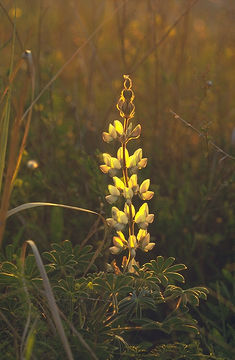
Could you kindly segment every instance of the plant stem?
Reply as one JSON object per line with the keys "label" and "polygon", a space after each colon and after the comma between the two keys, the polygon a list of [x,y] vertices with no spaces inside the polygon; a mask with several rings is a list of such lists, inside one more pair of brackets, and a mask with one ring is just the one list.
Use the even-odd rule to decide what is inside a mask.
{"label": "plant stem", "polygon": [[[126,137],[125,135],[125,139],[122,144],[123,160],[123,167],[122,169],[124,181],[125,186],[128,187],[128,178],[129,180],[128,173],[126,159],[126,146],[127,142]],[[134,225],[132,209],[132,203],[131,203],[128,205],[129,209],[129,236],[132,235],[134,235]],[[124,134],[126,135],[127,128],[128,124],[129,118],[125,117],[124,120]]]}

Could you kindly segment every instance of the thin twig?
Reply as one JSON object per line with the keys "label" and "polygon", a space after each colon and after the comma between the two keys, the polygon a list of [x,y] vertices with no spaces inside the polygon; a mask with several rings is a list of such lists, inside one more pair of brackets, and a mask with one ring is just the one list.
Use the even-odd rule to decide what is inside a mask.
{"label": "thin twig", "polygon": [[211,140],[206,137],[206,135],[205,135],[196,128],[190,123],[185,120],[172,110],[170,108],[169,112],[173,115],[175,119],[177,119],[181,120],[184,124],[185,125],[190,128],[195,132],[201,137],[208,141],[209,144],[213,147],[219,152],[223,154],[225,156],[220,160],[223,160],[228,157],[229,158],[233,160],[235,160],[235,157],[229,154],[222,149],[218,146]]}

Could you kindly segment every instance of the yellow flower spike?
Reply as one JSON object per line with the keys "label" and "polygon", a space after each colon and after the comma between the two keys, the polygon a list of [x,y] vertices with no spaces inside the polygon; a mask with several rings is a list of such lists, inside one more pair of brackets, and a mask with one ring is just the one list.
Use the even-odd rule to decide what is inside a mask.
{"label": "yellow flower spike", "polygon": [[116,132],[121,136],[123,135],[124,131],[123,125],[122,124],[119,120],[115,120],[114,123],[114,127]]}
{"label": "yellow flower spike", "polygon": [[[136,125],[133,130],[133,125],[130,119],[134,116],[135,108],[133,101],[135,96],[132,87],[132,82],[129,75],[124,75],[124,86],[117,104],[117,106],[123,121],[115,120],[113,124],[109,124],[108,132],[103,132],[103,140],[109,143],[116,138],[121,143],[121,147],[117,151],[117,158],[113,157],[107,153],[103,154],[104,162],[100,167],[103,172],[109,174],[113,179],[114,185],[109,185],[108,188],[110,194],[105,197],[110,204],[114,203],[122,194],[125,200],[124,211],[120,211],[117,207],[112,206],[112,218],[107,218],[107,224],[116,230],[116,236],[113,237],[113,246],[109,248],[112,254],[118,254],[124,249],[128,248],[129,254],[125,261],[124,271],[135,272],[134,266],[138,265],[135,259],[137,247],[146,252],[153,248],[155,244],[150,242],[150,235],[147,231],[147,227],[154,219],[154,215],[149,213],[149,209],[146,201],[140,208],[136,214],[135,208],[132,203],[132,199],[134,195],[138,195],[143,200],[149,200],[154,196],[154,191],[149,191],[150,179],[143,181],[141,185],[138,184],[137,171],[147,166],[147,158],[143,158],[143,151],[139,147],[130,157],[127,147],[129,140],[138,138],[141,134],[141,124]],[[129,236],[127,241],[122,231],[128,224]],[[137,238],[135,234],[135,222],[139,228]]]}
{"label": "yellow flower spike", "polygon": [[115,176],[116,177],[113,177],[114,184],[116,188],[120,191],[123,191],[125,187],[124,183],[119,178]]}

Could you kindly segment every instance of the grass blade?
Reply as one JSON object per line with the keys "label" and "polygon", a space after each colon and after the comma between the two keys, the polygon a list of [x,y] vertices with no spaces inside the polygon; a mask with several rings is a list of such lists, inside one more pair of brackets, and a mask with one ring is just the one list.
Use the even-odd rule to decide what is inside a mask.
{"label": "grass blade", "polygon": [[46,296],[48,301],[49,307],[54,321],[58,332],[60,337],[66,353],[69,360],[73,360],[74,359],[72,353],[69,343],[64,330],[57,305],[54,296],[48,277],[46,272],[39,252],[36,245],[32,240],[28,240],[25,244],[23,251],[25,253],[27,245],[28,244],[30,245],[36,260],[36,262],[42,278]]}

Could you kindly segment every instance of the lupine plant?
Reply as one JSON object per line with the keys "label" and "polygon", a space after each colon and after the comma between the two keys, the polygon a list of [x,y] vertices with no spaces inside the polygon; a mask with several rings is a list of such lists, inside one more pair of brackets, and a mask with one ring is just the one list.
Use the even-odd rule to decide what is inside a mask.
{"label": "lupine plant", "polygon": [[[134,93],[132,89],[132,82],[129,75],[124,75],[124,86],[117,104],[117,108],[123,121],[114,120],[113,124],[109,124],[108,132],[103,132],[103,140],[108,143],[116,141],[122,145],[118,148],[117,157],[113,157],[108,153],[103,154],[104,164],[100,166],[101,171],[110,175],[114,183],[107,186],[110,194],[106,196],[107,203],[114,204],[121,196],[124,200],[124,209],[122,210],[115,206],[112,207],[112,217],[107,219],[107,223],[116,230],[116,234],[113,238],[113,245],[110,249],[110,252],[115,255],[120,253],[124,250],[128,249],[128,258],[123,257],[124,270],[128,269],[129,272],[134,272],[137,264],[135,259],[137,247],[146,253],[153,248],[156,243],[150,242],[150,235],[148,232],[148,225],[154,221],[154,214],[149,214],[149,208],[147,202],[144,202],[137,212],[133,203],[133,197],[138,196],[144,201],[150,200],[153,196],[154,192],[149,190],[150,183],[150,179],[144,180],[140,186],[138,183],[138,171],[146,167],[147,163],[147,158],[143,158],[143,152],[140,147],[130,156],[126,145],[132,140],[139,138],[141,133],[141,125],[139,124],[133,128],[133,124],[132,120],[135,114],[134,97]],[[128,227],[128,236],[124,235],[123,231]],[[135,224],[139,228],[137,236],[135,232]]]}
{"label": "lupine plant", "polygon": [[[0,325],[3,340],[1,349],[10,354],[8,359],[23,358],[29,359],[33,355],[50,359],[64,359],[64,350],[69,360],[82,359],[108,360],[115,359],[154,359],[158,360],[181,359],[196,359],[225,360],[203,354],[198,342],[199,328],[195,319],[190,315],[188,304],[194,307],[199,305],[199,299],[207,299],[208,290],[204,287],[182,288],[176,284],[185,282],[184,277],[180,272],[186,269],[185,264],[174,264],[175,258],[171,257],[164,259],[161,255],[140,267],[136,260],[136,252],[138,248],[145,252],[151,251],[155,244],[151,242],[148,227],[154,220],[154,215],[149,213],[148,201],[155,193],[149,189],[151,180],[138,181],[138,171],[146,167],[147,161],[139,147],[131,156],[127,149],[128,141],[138,139],[142,131],[140,125],[133,126],[134,111],[132,83],[129,75],[124,75],[124,86],[117,104],[122,121],[115,120],[103,134],[104,142],[118,141],[119,145],[116,158],[107,153],[103,154],[104,163],[99,167],[112,178],[113,184],[108,185],[109,193],[106,197],[107,202],[112,205],[112,217],[105,220],[102,215],[90,210],[60,204],[44,203],[33,203],[25,204],[7,213],[12,215],[24,209],[37,206],[58,206],[97,215],[102,218],[106,228],[106,223],[116,231],[110,251],[115,256],[125,251],[122,261],[123,273],[113,261],[106,271],[99,271],[94,263],[100,251],[101,246],[93,253],[91,245],[79,244],[73,246],[69,240],[65,240],[62,244],[56,243],[51,244],[52,250],[43,253],[44,265],[35,243],[29,239],[23,246],[20,258],[13,244],[6,246],[5,255],[0,253],[0,290],[3,295],[5,291],[7,295],[2,297],[0,305]],[[134,203],[136,196],[145,202],[136,210]],[[26,243],[32,248],[36,264],[33,255],[26,253]],[[180,336],[177,344],[171,336],[176,333]],[[62,344],[56,336],[51,335],[56,328]],[[105,235],[101,245],[105,243],[107,230]],[[184,336],[188,331],[191,337]],[[9,331],[12,335],[9,341]],[[167,342],[162,346],[162,340]],[[49,340],[50,348],[46,345]]]}

